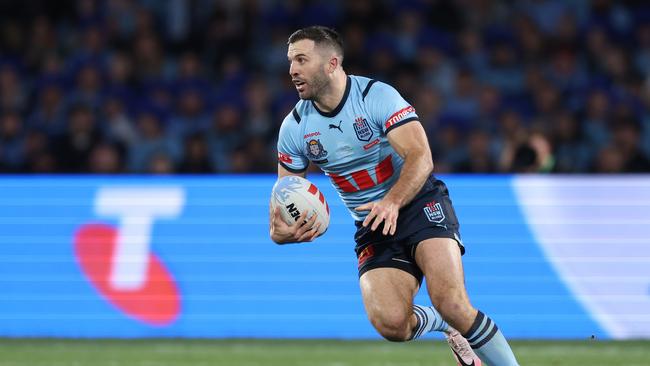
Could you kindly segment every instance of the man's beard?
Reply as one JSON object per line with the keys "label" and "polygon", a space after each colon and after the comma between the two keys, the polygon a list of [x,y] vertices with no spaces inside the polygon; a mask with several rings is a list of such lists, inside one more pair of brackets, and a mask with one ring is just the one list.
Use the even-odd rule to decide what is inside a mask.
{"label": "man's beard", "polygon": [[321,71],[321,72],[315,75],[309,84],[310,90],[310,94],[304,96],[302,99],[309,100],[318,101],[327,90],[329,87],[329,80],[325,72]]}

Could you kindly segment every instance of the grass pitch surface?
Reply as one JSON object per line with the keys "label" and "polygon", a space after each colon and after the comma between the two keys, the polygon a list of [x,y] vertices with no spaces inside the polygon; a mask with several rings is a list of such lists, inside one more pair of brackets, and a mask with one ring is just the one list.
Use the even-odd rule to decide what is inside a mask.
{"label": "grass pitch surface", "polygon": [[[183,339],[143,340],[70,340],[48,339],[0,339],[0,366],[224,366],[350,366],[354,365],[373,366],[430,366],[455,365],[446,343],[440,340],[425,340],[402,344],[397,344],[381,341],[293,340],[187,340]],[[513,341],[512,346],[522,366],[555,366],[566,365],[613,366],[618,365],[635,366],[650,365],[650,341],[611,342],[599,341]]]}

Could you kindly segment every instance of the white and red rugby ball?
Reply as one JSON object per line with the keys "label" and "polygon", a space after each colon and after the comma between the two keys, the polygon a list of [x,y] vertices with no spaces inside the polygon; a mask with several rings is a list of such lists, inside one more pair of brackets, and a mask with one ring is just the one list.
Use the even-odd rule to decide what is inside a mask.
{"label": "white and red rugby ball", "polygon": [[324,196],[316,186],[308,180],[298,176],[285,176],[277,181],[273,188],[271,201],[273,208],[280,207],[280,211],[283,219],[286,223],[291,225],[297,221],[303,212],[308,212],[307,218],[310,219],[314,213],[317,214],[316,223],[320,223],[319,232],[321,234],[327,230],[330,219],[329,207]]}

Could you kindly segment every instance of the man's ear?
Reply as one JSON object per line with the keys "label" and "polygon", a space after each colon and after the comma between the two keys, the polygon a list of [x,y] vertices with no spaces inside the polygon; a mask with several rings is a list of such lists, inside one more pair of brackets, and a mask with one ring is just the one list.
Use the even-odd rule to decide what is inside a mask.
{"label": "man's ear", "polygon": [[334,56],[335,57],[330,58],[329,63],[329,72],[332,73],[334,72],[339,65],[340,63],[338,57]]}

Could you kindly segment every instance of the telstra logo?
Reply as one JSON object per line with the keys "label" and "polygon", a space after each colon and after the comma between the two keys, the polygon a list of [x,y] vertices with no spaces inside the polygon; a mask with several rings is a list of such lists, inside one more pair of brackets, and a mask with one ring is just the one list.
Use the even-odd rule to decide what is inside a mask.
{"label": "telstra logo", "polygon": [[85,275],[103,297],[126,314],[148,324],[160,326],[171,324],[180,314],[180,297],[176,281],[160,259],[151,250],[151,234],[155,219],[171,219],[179,215],[185,203],[185,192],[179,187],[145,186],[129,187],[101,187],[96,195],[94,204],[95,212],[99,217],[117,218],[119,223],[117,228],[103,223],[90,223],[82,225],[76,232],[74,240],[76,257]]}

